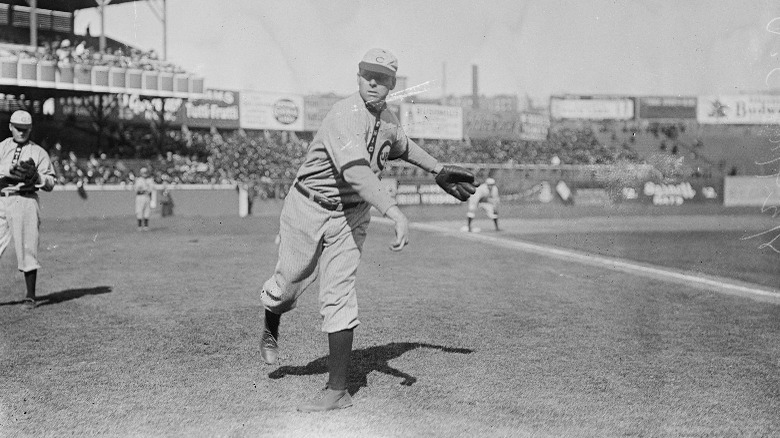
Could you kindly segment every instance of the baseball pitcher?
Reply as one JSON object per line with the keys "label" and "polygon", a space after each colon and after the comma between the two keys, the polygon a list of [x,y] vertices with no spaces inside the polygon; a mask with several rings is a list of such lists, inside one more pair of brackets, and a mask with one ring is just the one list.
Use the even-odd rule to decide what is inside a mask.
{"label": "baseball pitcher", "polygon": [[370,49],[359,64],[357,78],[358,92],[336,103],[326,117],[312,142],[292,188],[286,197],[280,219],[278,259],[274,273],[263,285],[260,296],[265,312],[265,324],[261,341],[261,355],[270,365],[278,360],[279,321],[282,314],[295,308],[298,297],[318,278],[322,330],[329,337],[328,384],[315,400],[298,406],[298,410],[306,412],[344,408],[353,405],[346,387],[354,329],[359,325],[355,279],[370,219],[371,205],[394,222],[395,239],[389,248],[400,252],[409,241],[408,221],[393,198],[380,183],[379,176],[389,160],[401,159],[436,175],[435,180],[448,193],[464,202],[475,191],[473,174],[460,167],[441,164],[406,136],[396,116],[386,109],[386,96],[395,87],[398,62],[394,55],[384,49]]}

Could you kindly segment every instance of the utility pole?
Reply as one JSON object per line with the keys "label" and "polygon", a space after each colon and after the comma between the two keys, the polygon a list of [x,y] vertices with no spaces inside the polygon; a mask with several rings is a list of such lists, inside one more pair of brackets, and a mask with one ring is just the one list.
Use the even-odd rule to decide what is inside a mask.
{"label": "utility pole", "polygon": [[150,9],[158,19],[161,23],[163,28],[163,35],[162,60],[167,60],[167,7],[166,0],[159,0],[162,5],[155,4],[150,0],[148,0],[147,3]]}

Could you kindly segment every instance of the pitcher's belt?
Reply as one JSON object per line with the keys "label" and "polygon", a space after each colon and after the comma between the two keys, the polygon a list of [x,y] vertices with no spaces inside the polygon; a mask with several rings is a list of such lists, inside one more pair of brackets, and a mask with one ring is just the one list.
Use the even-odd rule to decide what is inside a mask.
{"label": "pitcher's belt", "polygon": [[326,209],[332,211],[341,211],[358,206],[363,203],[361,202],[343,203],[330,198],[307,187],[299,181],[294,182],[295,188],[304,196]]}

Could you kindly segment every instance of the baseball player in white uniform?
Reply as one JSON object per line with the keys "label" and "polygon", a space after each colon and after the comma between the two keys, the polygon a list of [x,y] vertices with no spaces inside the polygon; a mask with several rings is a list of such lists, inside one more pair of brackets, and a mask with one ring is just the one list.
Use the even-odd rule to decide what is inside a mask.
{"label": "baseball player in white uniform", "polygon": [[148,231],[149,220],[151,213],[151,200],[154,183],[153,179],[149,177],[149,173],[147,168],[143,167],[139,170],[140,175],[134,180],[135,202],[135,212],[139,231]]}
{"label": "baseball player in white uniform", "polygon": [[280,315],[295,308],[297,299],[318,278],[322,331],[329,335],[328,384],[316,400],[298,406],[298,410],[306,412],[344,408],[353,405],[346,385],[355,327],[359,325],[355,278],[370,220],[371,205],[394,222],[395,239],[390,248],[400,252],[408,242],[408,221],[389,192],[381,186],[379,176],[389,159],[402,159],[436,175],[436,181],[444,190],[464,202],[474,190],[472,173],[460,167],[441,164],[406,136],[396,116],[386,109],[385,99],[396,83],[397,60],[394,55],[384,49],[370,49],[360,63],[357,76],[358,92],[336,103],[324,119],[321,127],[310,145],[304,162],[298,171],[294,185],[286,196],[280,219],[278,261],[273,275],[263,285],[260,297],[265,310],[265,324],[261,341],[261,355],[267,363],[274,364],[277,360]]}
{"label": "baseball player in white uniform", "polygon": [[483,209],[488,217],[493,220],[496,231],[500,231],[498,220],[498,213],[499,195],[497,186],[494,178],[487,178],[484,184],[480,185],[476,190],[474,194],[470,196],[468,203],[467,222],[466,231],[471,232],[477,231],[477,228],[472,227],[472,223],[478,209]]}
{"label": "baseball player in white uniform", "polygon": [[37,190],[51,191],[55,183],[55,173],[48,154],[44,149],[30,140],[32,128],[32,117],[27,111],[19,110],[11,115],[9,126],[12,136],[0,142],[0,255],[2,255],[13,238],[19,271],[24,273],[26,288],[26,296],[23,303],[25,309],[32,309],[36,307],[36,293],[37,271],[40,267],[38,259],[40,212]]}

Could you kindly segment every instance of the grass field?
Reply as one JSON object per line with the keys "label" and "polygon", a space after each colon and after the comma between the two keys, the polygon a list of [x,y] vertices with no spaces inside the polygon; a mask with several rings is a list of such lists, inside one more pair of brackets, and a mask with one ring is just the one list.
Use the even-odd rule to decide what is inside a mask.
{"label": "grass field", "polygon": [[357,330],[350,385],[355,407],[324,414],[297,414],[295,406],[318,391],[326,380],[327,337],[321,333],[316,292],[303,295],[298,309],[282,317],[280,363],[266,366],[259,356],[259,331],[262,321],[257,289],[274,268],[278,205],[258,206],[260,215],[249,218],[154,218],[150,233],[136,232],[133,219],[43,220],[39,308],[26,313],[17,302],[23,295],[23,277],[17,273],[12,249],[0,261],[0,383],[0,436],[327,436],[368,437],[469,436],[778,436],[780,425],[780,298],[720,293],[692,284],[571,261],[494,242],[526,242],[729,279],[764,290],[778,289],[780,255],[756,239],[741,239],[776,225],[776,219],[756,211],[706,207],[687,209],[622,208],[602,209],[502,206],[504,231],[494,234],[487,219],[479,218],[480,237],[456,231],[466,221],[463,207],[406,208],[410,218],[440,231],[413,227],[411,244],[401,254],[388,251],[392,229],[379,221],[371,226],[358,279],[362,324]]}

